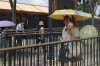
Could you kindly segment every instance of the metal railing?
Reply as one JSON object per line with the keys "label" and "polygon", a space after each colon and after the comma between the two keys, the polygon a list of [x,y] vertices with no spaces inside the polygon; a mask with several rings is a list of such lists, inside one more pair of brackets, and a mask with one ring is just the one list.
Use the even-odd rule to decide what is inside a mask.
{"label": "metal railing", "polygon": [[[68,41],[61,41],[63,42],[59,41],[55,42],[45,43],[34,45],[34,44],[26,46],[13,47],[9,48],[0,49],[0,62],[1,60],[0,64],[1,64],[0,66],[64,66],[64,62],[66,61],[64,61],[67,57],[70,58],[72,57],[73,59],[75,56],[77,61],[74,61],[77,63],[76,66],[99,66],[100,64],[100,37],[94,37],[92,38],[82,39],[78,40]],[[70,47],[69,54],[70,52],[70,57],[68,57],[67,51],[66,44],[67,46],[70,45],[72,45],[68,47]],[[71,64],[67,65],[70,66],[70,65]]]}
{"label": "metal railing", "polygon": [[[49,33],[51,32],[46,32],[43,34],[42,35],[44,40],[42,42],[41,39],[41,34],[39,32],[30,31],[23,33],[18,33],[14,32],[14,33],[9,32],[7,36],[3,38],[3,42],[1,42],[3,46],[2,45],[2,49],[0,49],[0,58],[1,56],[0,60],[1,60],[0,64],[1,64],[0,66],[64,66],[64,60],[65,56],[64,58],[65,53],[63,51],[65,50],[63,49],[66,45],[66,43],[69,44],[71,43],[72,44],[71,50],[72,52],[71,53],[70,53],[73,58],[74,53],[72,53],[75,52],[77,56],[78,52],[82,58],[81,60],[78,60],[76,65],[79,66],[91,66],[91,65],[95,66],[99,66],[100,58],[100,47],[99,42],[100,44],[100,38],[98,37],[90,38],[86,39],[76,40],[66,42],[65,40],[65,42],[61,42],[59,41],[57,40],[59,40],[61,36],[61,32],[57,31],[58,32]],[[78,48],[78,50],[80,49],[81,50],[79,51],[73,51],[75,49],[73,48]],[[77,45],[73,45],[75,42],[76,44]],[[4,40],[7,39],[7,42]],[[57,41],[58,41],[59,42],[55,42]],[[6,48],[9,47],[11,48]],[[79,48],[83,48],[81,49]],[[78,44],[79,43],[81,44]]]}
{"label": "metal railing", "polygon": [[[42,34],[38,32],[36,33],[36,32],[33,32],[31,31],[31,32],[28,32],[29,33],[25,32],[25,33],[23,33],[21,32],[21,33],[16,33],[15,31],[13,34],[12,33],[6,32],[6,34],[4,36],[0,38],[0,46],[1,48],[7,48],[7,47],[15,47],[15,46],[25,46],[25,45],[39,44],[41,42],[41,43],[47,43],[52,41],[53,42],[53,41],[58,41],[60,38],[61,37],[61,32],[53,32],[54,33],[46,32]],[[42,41],[42,42],[41,41]]]}

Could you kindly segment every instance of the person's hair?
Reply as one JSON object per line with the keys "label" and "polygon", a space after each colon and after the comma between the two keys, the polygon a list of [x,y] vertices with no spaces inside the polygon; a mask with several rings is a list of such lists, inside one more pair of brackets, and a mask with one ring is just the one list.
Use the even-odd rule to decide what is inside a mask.
{"label": "person's hair", "polygon": [[69,19],[68,18],[71,19],[67,14],[65,17],[64,15],[64,19],[67,19],[65,18]]}
{"label": "person's hair", "polygon": [[63,18],[66,19],[70,19],[70,22],[72,20],[71,16],[67,15]]}
{"label": "person's hair", "polygon": [[74,16],[71,17],[71,22],[74,24],[72,25],[78,27],[78,25]]}
{"label": "person's hair", "polygon": [[78,26],[78,25],[74,16],[71,16],[67,15],[63,18],[66,19],[67,18],[68,20],[68,17],[73,24],[73,26],[79,27]]}

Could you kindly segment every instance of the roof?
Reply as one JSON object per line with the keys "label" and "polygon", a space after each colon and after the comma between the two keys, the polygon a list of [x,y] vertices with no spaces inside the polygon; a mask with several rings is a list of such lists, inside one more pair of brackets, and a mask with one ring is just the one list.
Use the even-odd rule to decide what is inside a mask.
{"label": "roof", "polygon": [[[21,12],[34,13],[39,13],[48,14],[48,7],[44,6],[36,5],[28,4],[20,3],[16,3],[16,8],[17,12]],[[0,11],[10,11],[11,9],[9,1],[0,1]],[[5,4],[6,4],[6,5],[5,6]]]}
{"label": "roof", "polygon": [[[1,1],[0,2],[0,10],[4,10],[2,9],[7,10],[11,10],[10,3],[9,2]],[[16,9],[17,10],[22,10],[17,7],[16,8]],[[6,4],[6,5],[5,6],[5,4]]]}
{"label": "roof", "polygon": [[34,6],[39,9],[39,10],[43,12],[48,13],[48,8],[36,5]]}

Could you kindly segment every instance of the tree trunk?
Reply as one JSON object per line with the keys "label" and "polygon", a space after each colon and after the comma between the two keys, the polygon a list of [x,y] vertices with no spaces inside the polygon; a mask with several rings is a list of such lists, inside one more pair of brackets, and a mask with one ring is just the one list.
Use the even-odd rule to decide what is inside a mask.
{"label": "tree trunk", "polygon": [[12,16],[12,20],[15,24],[16,22],[16,0],[11,1],[13,0],[9,0],[11,8]]}
{"label": "tree trunk", "polygon": [[[9,1],[11,8],[12,16],[12,20],[15,24],[16,22],[16,0],[11,1],[13,0],[9,0]],[[12,45],[9,47],[15,46],[15,38],[16,37],[12,36]],[[14,27],[11,28],[14,29]]]}
{"label": "tree trunk", "polygon": [[91,13],[92,19],[92,24],[94,27],[94,12]]}

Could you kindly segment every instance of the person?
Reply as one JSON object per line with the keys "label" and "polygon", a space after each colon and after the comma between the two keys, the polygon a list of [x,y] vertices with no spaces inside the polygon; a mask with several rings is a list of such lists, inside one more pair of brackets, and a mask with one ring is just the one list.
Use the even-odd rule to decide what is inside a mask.
{"label": "person", "polygon": [[[38,26],[37,29],[38,29],[40,34],[37,34],[39,35],[35,37],[38,38],[36,40],[36,44],[43,43],[45,42],[44,37],[44,25],[43,21],[40,21]],[[45,46],[42,46],[44,54],[46,51],[46,50]],[[35,50],[38,48],[36,46]],[[36,53],[37,52],[35,52],[35,53]]]}
{"label": "person", "polygon": [[17,23],[16,30],[18,32],[24,32],[24,23],[22,22],[18,24]]}
{"label": "person", "polygon": [[[77,39],[79,39],[79,31],[78,24],[76,22],[75,18],[72,16],[68,16],[67,14],[64,18],[64,22],[65,26],[62,31],[62,36],[61,41],[67,41]],[[63,47],[64,57],[64,66],[68,66],[67,65],[69,66],[69,61],[70,62],[72,62],[70,65],[71,66],[76,66],[76,61],[79,60],[75,57],[71,58],[73,57],[70,57],[69,50],[69,48],[71,44],[70,41],[68,44]],[[61,61],[62,61],[61,57],[60,60]],[[66,55],[67,53],[67,57]],[[60,56],[61,56],[61,55],[60,54]]]}
{"label": "person", "polygon": [[7,48],[9,44],[8,41],[8,34],[6,32],[6,28],[4,27],[1,28],[0,39],[0,47],[3,48]]}
{"label": "person", "polygon": [[[20,22],[22,23],[17,24],[16,28],[16,32],[19,33],[20,32],[24,33],[24,22]],[[16,35],[17,42],[16,46],[22,46],[22,36],[18,35],[17,37]]]}
{"label": "person", "polygon": [[40,38],[39,38],[42,44],[44,41],[44,36],[43,38],[44,30],[44,25],[43,21],[40,21],[39,24],[39,33],[41,33]]}
{"label": "person", "polygon": [[38,27],[37,25],[37,30],[38,28],[40,35],[39,33],[39,37],[36,38],[40,39],[35,43],[38,44],[39,42],[44,43],[44,36],[43,38],[44,30],[44,25],[43,21],[40,21]]}

